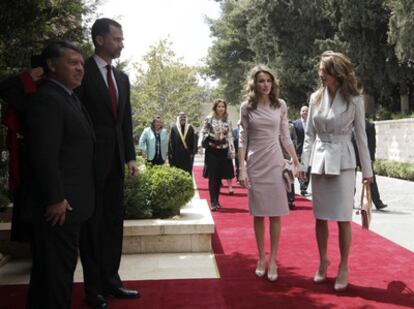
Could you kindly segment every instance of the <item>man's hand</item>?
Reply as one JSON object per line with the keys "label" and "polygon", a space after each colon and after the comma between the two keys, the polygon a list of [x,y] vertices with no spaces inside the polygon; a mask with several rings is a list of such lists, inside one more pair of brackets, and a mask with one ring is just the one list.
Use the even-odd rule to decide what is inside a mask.
{"label": "man's hand", "polygon": [[61,226],[65,221],[66,215],[66,211],[72,211],[72,209],[66,199],[61,202],[48,206],[45,213],[46,221],[51,223],[52,226],[55,226],[57,224]]}
{"label": "man's hand", "polygon": [[136,161],[134,160],[132,160],[127,163],[129,172],[129,176],[132,177],[136,177],[138,174],[138,168],[136,164]]}

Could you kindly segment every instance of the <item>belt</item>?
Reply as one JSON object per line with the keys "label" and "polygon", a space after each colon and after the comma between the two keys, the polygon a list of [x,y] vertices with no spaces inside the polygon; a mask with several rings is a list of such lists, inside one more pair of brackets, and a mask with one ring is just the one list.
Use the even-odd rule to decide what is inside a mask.
{"label": "belt", "polygon": [[321,142],[326,143],[331,143],[346,142],[351,141],[352,134],[319,134],[318,132],[317,136]]}

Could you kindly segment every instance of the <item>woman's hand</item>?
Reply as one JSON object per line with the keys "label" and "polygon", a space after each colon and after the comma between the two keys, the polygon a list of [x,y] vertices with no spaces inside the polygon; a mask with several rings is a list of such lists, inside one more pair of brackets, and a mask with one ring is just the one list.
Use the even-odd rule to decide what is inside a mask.
{"label": "woman's hand", "polygon": [[203,153],[203,147],[199,146],[198,149],[198,154],[202,155]]}
{"label": "woman's hand", "polygon": [[365,177],[367,178],[363,178],[362,183],[372,183],[372,179],[374,178],[370,177]]}
{"label": "woman's hand", "polygon": [[300,180],[305,181],[307,181],[307,176],[306,172],[302,171],[299,171],[297,174],[297,176]]}
{"label": "woman's hand", "polygon": [[249,181],[246,170],[244,169],[240,169],[239,181],[241,186],[247,188],[249,188]]}

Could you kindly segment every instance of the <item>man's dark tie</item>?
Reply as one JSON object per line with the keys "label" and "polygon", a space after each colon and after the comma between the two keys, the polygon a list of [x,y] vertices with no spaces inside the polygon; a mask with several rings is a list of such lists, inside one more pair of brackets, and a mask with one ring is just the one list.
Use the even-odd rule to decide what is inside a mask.
{"label": "man's dark tie", "polygon": [[116,90],[113,79],[112,80],[111,68],[112,70],[111,65],[107,65],[106,67],[107,71],[107,78],[108,86],[111,98],[112,104],[112,111],[115,118],[117,117],[117,107],[118,103],[117,100],[117,95]]}

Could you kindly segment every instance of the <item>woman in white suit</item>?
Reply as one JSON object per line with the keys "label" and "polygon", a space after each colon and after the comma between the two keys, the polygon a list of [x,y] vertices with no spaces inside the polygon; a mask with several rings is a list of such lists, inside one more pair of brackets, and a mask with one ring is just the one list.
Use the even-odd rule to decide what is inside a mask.
{"label": "woman in white suit", "polygon": [[351,226],[354,198],[356,160],[351,137],[354,130],[358,148],[361,153],[362,172],[364,181],[371,182],[372,172],[365,130],[365,116],[363,99],[357,86],[357,82],[351,61],[343,54],[331,51],[325,51],[321,56],[319,71],[321,86],[310,98],[308,118],[299,177],[305,180],[307,168],[311,165],[311,170],[313,202],[313,210],[316,221],[316,235],[320,258],[320,264],[314,278],[315,284],[325,281],[328,267],[330,263],[327,254],[327,248],[329,232],[327,220],[337,221],[339,232],[339,242],[341,258],[334,287],[336,291],[345,290],[348,284],[348,258],[352,239]]}

